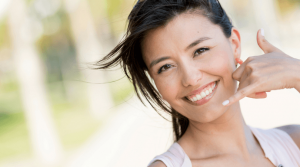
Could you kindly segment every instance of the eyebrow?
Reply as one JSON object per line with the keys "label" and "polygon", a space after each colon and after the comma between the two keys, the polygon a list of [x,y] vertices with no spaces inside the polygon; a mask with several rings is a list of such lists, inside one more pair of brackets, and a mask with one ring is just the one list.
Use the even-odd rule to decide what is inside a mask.
{"label": "eyebrow", "polygon": [[207,37],[203,37],[199,39],[190,44],[185,50],[186,51],[191,48],[195,46],[204,41],[211,39],[212,38]]}
{"label": "eyebrow", "polygon": [[159,63],[165,60],[170,59],[170,57],[163,57],[161,58],[160,58],[151,62],[150,67],[150,68]]}

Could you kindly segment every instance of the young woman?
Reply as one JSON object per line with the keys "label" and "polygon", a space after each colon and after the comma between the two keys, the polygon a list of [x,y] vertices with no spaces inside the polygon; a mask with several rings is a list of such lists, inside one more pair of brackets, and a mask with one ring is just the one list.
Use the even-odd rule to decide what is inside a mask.
{"label": "young woman", "polygon": [[[130,15],[127,35],[119,45],[115,47],[110,54],[98,62],[99,69],[106,69],[121,64],[127,77],[131,80],[138,96],[144,96],[155,109],[159,108],[172,115],[173,126],[175,137],[175,141],[168,151],[156,157],[149,163],[149,167],[220,167],[243,167],[247,166],[266,167],[280,166],[291,167],[300,167],[300,126],[292,125],[266,130],[251,127],[245,124],[238,101],[244,97],[259,98],[266,98],[266,92],[287,88],[296,88],[300,93],[300,61],[287,55],[272,45],[265,39],[263,30],[258,31],[257,38],[258,45],[266,53],[260,56],[250,57],[243,63],[240,59],[241,53],[241,41],[239,31],[235,28],[217,0],[145,0],[137,3]],[[242,65],[237,68],[238,63]]]}

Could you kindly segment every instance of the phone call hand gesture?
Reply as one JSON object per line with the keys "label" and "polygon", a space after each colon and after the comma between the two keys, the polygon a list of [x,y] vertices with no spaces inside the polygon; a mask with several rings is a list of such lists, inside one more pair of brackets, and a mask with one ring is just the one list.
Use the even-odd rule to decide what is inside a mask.
{"label": "phone call hand gesture", "polygon": [[257,32],[257,42],[260,48],[264,51],[264,55],[250,57],[244,62],[237,58],[237,63],[241,64],[233,74],[232,78],[240,82],[237,92],[227,100],[223,102],[223,105],[226,106],[230,105],[246,97],[255,98],[266,98],[267,94],[264,92],[269,92],[272,90],[276,90],[288,88],[296,88],[299,92],[300,84],[300,60],[294,58],[289,56],[271,44],[265,39],[264,34],[264,30],[262,29]]}

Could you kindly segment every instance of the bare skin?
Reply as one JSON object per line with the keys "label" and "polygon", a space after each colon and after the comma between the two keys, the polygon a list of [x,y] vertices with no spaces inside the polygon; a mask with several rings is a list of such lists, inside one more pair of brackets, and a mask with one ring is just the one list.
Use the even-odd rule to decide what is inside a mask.
{"label": "bare skin", "polygon": [[[233,28],[231,37],[227,38],[220,27],[211,23],[207,18],[198,14],[187,14],[183,13],[172,20],[165,26],[149,32],[142,44],[143,57],[146,64],[159,92],[166,101],[177,111],[186,117],[190,120],[190,124],[186,132],[178,142],[188,156],[191,160],[193,167],[205,167],[224,166],[237,167],[244,166],[273,167],[274,165],[266,158],[260,145],[245,122],[238,101],[244,97],[261,98],[265,98],[266,94],[257,92],[267,92],[276,89],[286,88],[280,84],[278,87],[266,83],[264,89],[250,89],[247,94],[239,95],[240,91],[256,81],[261,81],[257,78],[266,78],[270,79],[274,75],[273,82],[281,78],[277,75],[284,75],[281,73],[276,73],[277,69],[270,69],[271,65],[263,58],[256,57],[257,62],[266,66],[264,75],[258,76],[258,72],[253,70],[255,74],[251,83],[245,75],[249,76],[249,72],[245,72],[250,61],[246,61],[236,70],[237,63],[235,59],[240,58],[241,52],[241,42],[240,35],[237,29]],[[187,101],[186,97],[193,91],[204,85],[218,80],[218,86],[212,98],[206,103],[201,105],[197,105]],[[277,59],[287,59],[286,65],[293,62],[291,70],[295,70],[300,68],[299,60],[295,59],[291,61],[292,58],[281,52],[276,52]],[[300,76],[294,75],[291,75],[285,80],[289,83],[282,83],[300,91]],[[258,43],[262,49],[272,52],[271,44],[267,43],[262,36],[258,35]],[[149,166],[154,167],[165,166],[162,162],[158,161]],[[191,47],[186,47],[198,39],[202,39],[201,42]],[[224,107],[221,103],[229,98],[230,103]],[[240,87],[237,86],[237,80],[240,81]],[[264,68],[257,68],[258,71]]]}
{"label": "bare skin", "polygon": [[254,97],[256,92],[269,92],[272,90],[276,90],[288,88],[295,88],[300,94],[300,72],[299,74],[300,66],[300,60],[291,57],[269,43],[261,33],[260,30],[257,35],[257,39],[258,44],[264,52],[265,54],[260,56],[256,56],[250,57],[233,73],[233,78],[240,82],[238,90],[233,96],[229,98],[229,102],[228,106],[240,100],[245,97]]}

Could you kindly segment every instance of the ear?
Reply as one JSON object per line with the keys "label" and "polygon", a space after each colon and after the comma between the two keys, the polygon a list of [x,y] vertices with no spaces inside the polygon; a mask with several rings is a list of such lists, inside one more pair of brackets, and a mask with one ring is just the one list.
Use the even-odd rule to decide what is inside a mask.
{"label": "ear", "polygon": [[231,36],[229,39],[232,47],[232,50],[234,55],[234,59],[242,57],[241,56],[241,39],[239,31],[235,28],[233,26]]}

